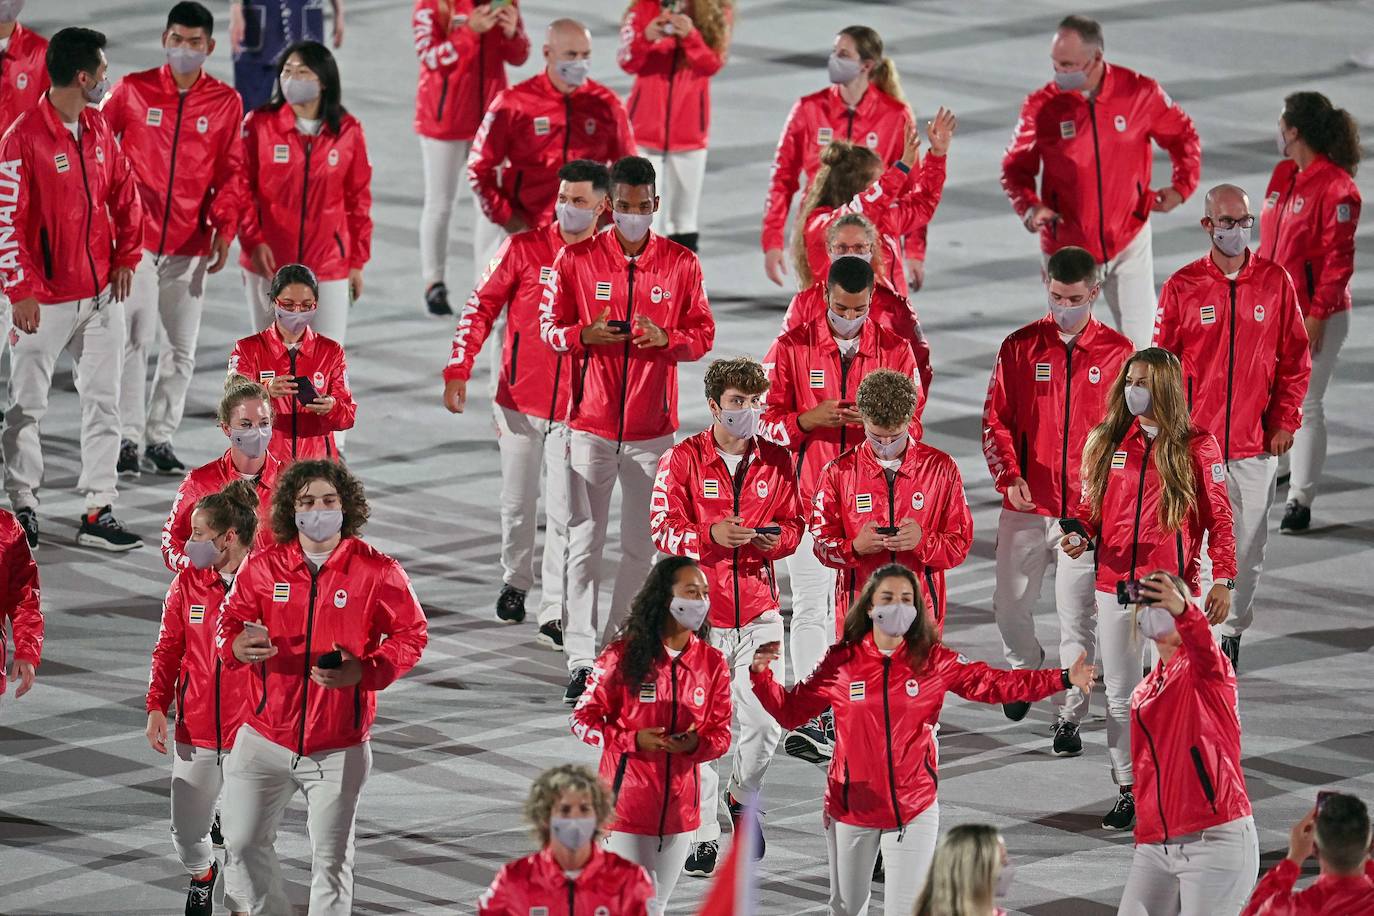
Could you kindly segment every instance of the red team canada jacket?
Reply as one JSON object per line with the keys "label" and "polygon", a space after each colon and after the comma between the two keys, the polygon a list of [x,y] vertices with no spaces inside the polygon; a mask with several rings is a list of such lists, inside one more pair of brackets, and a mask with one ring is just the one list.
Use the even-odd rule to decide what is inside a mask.
{"label": "red team canada jacket", "polygon": [[[28,661],[37,666],[40,662],[44,631],[44,620],[40,605],[39,573],[28,544],[26,533],[12,513],[0,508],[0,695],[5,694],[8,669],[14,661]],[[14,637],[13,655],[7,653],[7,618]]]}
{"label": "red team canada jacket", "polygon": [[1350,282],[1354,269],[1355,235],[1363,202],[1353,177],[1324,157],[1319,156],[1301,172],[1291,158],[1280,162],[1271,176],[1261,214],[1261,254],[1285,268],[1292,278],[1304,316],[1326,319],[1336,312],[1351,309]]}
{"label": "red team canada jacket", "polygon": [[1271,261],[1250,253],[1235,280],[1227,279],[1209,255],[1183,267],[1167,280],[1160,294],[1153,344],[1176,353],[1182,362],[1184,386],[1193,421],[1219,439],[1224,462],[1267,454],[1268,434],[1279,430],[1296,431],[1301,424],[1301,407],[1308,385],[1312,361],[1298,300],[1287,272]]}
{"label": "red team canada jacket", "polygon": [[156,255],[204,256],[211,251],[212,229],[228,241],[234,237],[242,206],[243,148],[240,133],[243,116],[241,96],[230,86],[204,73],[186,93],[180,92],[167,65],[132,74],[121,79],[101,109],[133,167],[143,208],[142,248]]}
{"label": "red team canada jacket", "polygon": [[[218,651],[226,671],[251,668],[251,707],[245,721],[263,737],[302,756],[352,746],[368,740],[376,712],[376,694],[409,671],[418,661],[427,640],[427,619],[405,573],[396,561],[355,537],[345,537],[318,571],[312,569],[296,540],[254,553],[246,559],[224,604],[218,627]],[[362,660],[362,680],[352,688],[324,688],[310,681],[310,668],[337,643]],[[246,621],[260,621],[267,627],[278,655],[247,667],[233,655],[232,644]]]}
{"label": "red team canada jacket", "polygon": [[1136,814],[1135,843],[1162,843],[1252,814],[1241,763],[1241,737],[1236,676],[1228,659],[1223,655],[1201,610],[1191,605],[1175,622],[1183,644],[1167,664],[1160,662],[1134,690],[1131,700],[1131,748],[1135,779]]}
{"label": "red team canada jacket", "polygon": [[46,67],[47,40],[20,23],[16,23],[8,45],[3,53],[3,65],[0,69],[0,134],[4,133],[24,112],[35,106],[44,96],[50,85]]}
{"label": "red team canada jacket", "polygon": [[[780,609],[774,562],[794,553],[804,528],[791,454],[778,446],[756,438],[732,475],[717,450],[712,427],[676,445],[661,457],[651,497],[650,515],[653,542],[661,553],[697,558],[710,586],[710,622],[713,627],[743,627],[764,613]],[[780,526],[778,546],[767,555],[751,544],[731,549],[720,545],[710,537],[710,526],[730,516],[740,516],[747,527]]]}
{"label": "red team canada jacket", "polygon": [[[944,572],[961,564],[972,546],[973,524],[957,465],[949,455],[912,437],[900,465],[890,482],[866,440],[825,466],[813,501],[810,529],[815,555],[825,565],[840,571],[836,583],[836,628],[842,632],[844,613],[877,568],[897,562],[916,572],[922,584],[926,602],[938,627],[943,628],[946,611]],[[923,529],[920,541],[913,551],[881,551],[862,557],[854,552],[853,543],[860,530],[870,522],[879,527],[898,526],[909,517]]]}
{"label": "red team canada jacket", "polygon": [[1179,574],[1190,586],[1195,596],[1201,591],[1199,558],[1203,533],[1208,534],[1214,581],[1236,576],[1235,544],[1232,513],[1226,482],[1224,462],[1215,436],[1199,430],[1190,442],[1197,502],[1178,532],[1165,531],[1159,520],[1161,488],[1158,472],[1149,456],[1154,444],[1135,420],[1114,453],[1099,518],[1094,518],[1090,503],[1081,497],[1074,515],[1096,539],[1096,591],[1115,594],[1118,581],[1140,578],[1160,568]]}
{"label": "red team canada jacket", "polygon": [[[930,347],[921,329],[915,307],[906,296],[879,280],[875,284],[870,301],[869,316],[875,323],[910,344],[918,367],[922,389],[928,390],[933,374],[930,363]],[[827,304],[826,300],[827,284],[826,275],[822,275],[815,283],[797,293],[790,302],[784,317],[781,334],[785,334],[803,325],[826,321]]]}
{"label": "red team canada jacket", "polygon": [[248,711],[250,683],[249,672],[244,666],[226,669],[216,650],[215,641],[221,606],[230,587],[215,569],[185,568],[175,576],[165,598],[160,629],[154,649],[145,704],[147,711],[167,713],[172,703],[176,704],[175,742],[225,752],[232,747],[238,729]]}
{"label": "red team canada jacket", "polygon": [[[175,496],[161,535],[161,552],[166,566],[175,573],[190,565],[183,549],[191,533],[191,516],[198,501],[204,496],[218,492],[229,483],[242,478],[231,458],[231,449],[219,458],[187,473]],[[264,549],[275,544],[270,525],[271,505],[277,478],[284,468],[282,462],[269,451],[262,469],[253,481],[259,497],[258,526],[253,544],[254,549]]]}
{"label": "red team canada jacket", "polygon": [[267,387],[276,377],[308,377],[320,395],[335,398],[336,402],[330,413],[321,416],[304,409],[293,394],[274,398],[272,408],[274,433],[268,451],[284,464],[307,458],[337,458],[339,453],[333,439],[333,432],[351,429],[358,411],[349,388],[344,350],[338,343],[307,328],[296,348],[287,348],[274,324],[260,333],[238,340],[229,358],[228,375],[240,374]]}
{"label": "red team canada jacket", "polygon": [[591,849],[591,857],[575,878],[567,875],[547,848],[504,865],[477,903],[477,916],[527,916],[532,912],[547,916],[636,916],[649,912],[648,905],[654,898],[654,888],[645,869],[607,850],[594,840]]}
{"label": "red team canada jacket", "polygon": [[1374,916],[1374,860],[1366,860],[1363,874],[1354,876],[1321,875],[1307,888],[1298,892],[1295,888],[1302,871],[1301,866],[1285,857],[1260,880],[1241,916]]}
{"label": "red team canada jacket", "polygon": [[567,96],[556,89],[545,72],[540,73],[499,93],[491,102],[473,143],[467,166],[469,180],[488,220],[501,226],[519,214],[529,226],[540,226],[552,220],[557,194],[559,168],[579,157],[608,164],[637,151],[623,103],[612,90],[590,79]]}
{"label": "red team canada jacket", "polygon": [[[631,834],[667,836],[696,830],[700,823],[700,795],[699,764],[720,758],[729,748],[731,714],[730,673],[722,652],[693,635],[681,653],[673,659],[661,651],[643,684],[624,684],[619,669],[626,644],[620,639],[610,644],[597,660],[586,689],[571,715],[572,732],[582,741],[603,751],[598,772],[616,796],[616,811],[610,830]],[[687,755],[639,751],[635,740],[639,729],[663,727],[669,735],[685,732],[693,725],[700,741],[696,751]]]}
{"label": "red team canada jacket", "polygon": [[750,672],[754,692],[763,706],[786,730],[796,728],[828,707],[833,707],[836,733],[834,755],[826,777],[825,810],[832,819],[855,827],[902,830],[937,800],[938,752],[933,736],[947,691],[976,702],[993,703],[1041,700],[1065,688],[1062,670],[1001,670],[973,661],[937,642],[919,671],[911,668],[904,643],[889,657],[880,652],[869,632],[859,644],[835,643],[813,673],[789,691],[784,691],[769,671]]}
{"label": "red team canada jacket", "polygon": [[573,360],[566,354],[553,351],[540,338],[540,310],[544,290],[553,273],[555,258],[565,245],[557,221],[543,227],[516,234],[505,239],[460,313],[452,345],[451,358],[443,373],[445,379],[470,379],[476,357],[502,310],[508,309],[502,352],[502,366],[495,399],[499,405],[527,415],[561,421],[567,414]]}
{"label": "red team canada jacket", "polygon": [[321,282],[345,279],[352,269],[362,269],[370,259],[372,231],[370,182],[372,173],[361,123],[349,113],[343,116],[337,134],[324,123],[315,137],[298,131],[292,107],[285,104],[275,111],[263,108],[248,113],[243,123],[245,158],[246,201],[240,227],[240,265],[252,271],[251,254],[259,244],[268,244],[278,264],[301,263],[312,269]]}
{"label": "red team canada jacket", "polygon": [[[660,0],[640,0],[626,12],[621,29],[618,62],[621,69],[636,77],[628,98],[628,113],[637,143],[650,150],[675,152],[703,149],[708,143],[710,112],[710,79],[724,66],[725,56],[709,46],[695,27],[686,37],[667,36],[653,43],[646,39],[643,30],[663,12]],[[732,11],[726,6],[725,15],[732,19]]]}
{"label": "red team canada jacket", "polygon": [[107,287],[112,269],[136,267],[141,259],[141,209],[134,174],[103,114],[92,106],[84,108],[79,117],[81,141],[74,139],[49,101],[45,98],[22,115],[0,141],[0,277],[11,303],[34,297],[41,304],[54,304],[98,296]]}
{"label": "red team canada jacket", "polygon": [[[1108,396],[1123,362],[1135,352],[1128,338],[1094,318],[1070,344],[1065,344],[1052,317],[1048,315],[1010,334],[1002,343],[988,389],[983,414],[983,450],[998,491],[1005,492],[1017,477],[1025,478],[1035,504],[1034,513],[1055,518],[1068,517],[1079,503],[1081,486],[1081,458],[1088,435],[1105,414]],[[1003,508],[1014,509],[1004,496]]]}
{"label": "red team canada jacket", "polygon": [[507,87],[506,65],[520,66],[529,58],[530,42],[521,17],[514,36],[508,37],[498,24],[480,35],[465,25],[475,4],[470,0],[448,0],[449,14],[441,12],[439,0],[417,0],[411,17],[415,51],[420,64],[417,89],[414,128],[417,135],[447,141],[467,141],[473,138],[491,99]]}
{"label": "red team canada jacket", "polygon": [[[716,333],[697,258],[685,248],[652,231],[638,257],[626,258],[614,230],[609,229],[564,249],[558,256],[541,312],[541,337],[555,352],[571,354],[577,361],[568,416],[570,428],[616,441],[639,441],[665,436],[678,429],[678,363],[695,361],[710,350]],[[609,307],[611,320],[626,320],[635,331],[634,318],[645,315],[668,333],[668,344],[661,348],[638,348],[632,343],[585,346],[580,339],[581,329],[595,320]]]}
{"label": "red team canada jacket", "polygon": [[1147,223],[1152,208],[1151,172],[1154,142],[1167,151],[1173,166],[1171,185],[1186,199],[1198,187],[1202,145],[1191,120],[1154,80],[1117,65],[1106,65],[1097,95],[1089,101],[1082,92],[1061,90],[1052,82],[1029,95],[1023,103],[1016,131],[1002,161],[1002,185],[1020,217],[1037,204],[1047,206],[1060,216],[1041,230],[1041,246],[1046,255],[1066,246],[1084,247],[1102,264],[1118,255]]}

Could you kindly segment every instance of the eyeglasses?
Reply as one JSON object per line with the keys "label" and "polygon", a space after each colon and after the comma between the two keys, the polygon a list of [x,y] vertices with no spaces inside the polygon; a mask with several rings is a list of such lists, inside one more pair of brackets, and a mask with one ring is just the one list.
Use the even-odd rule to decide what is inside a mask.
{"label": "eyeglasses", "polygon": [[317,308],[317,300],[307,300],[297,301],[288,299],[278,298],[275,301],[278,306],[287,311],[308,311]]}
{"label": "eyeglasses", "polygon": [[1247,229],[1252,228],[1255,222],[1255,217],[1251,214],[1238,219],[1233,219],[1228,217],[1212,218],[1211,219],[1215,227],[1227,230],[1233,229],[1238,227]]}

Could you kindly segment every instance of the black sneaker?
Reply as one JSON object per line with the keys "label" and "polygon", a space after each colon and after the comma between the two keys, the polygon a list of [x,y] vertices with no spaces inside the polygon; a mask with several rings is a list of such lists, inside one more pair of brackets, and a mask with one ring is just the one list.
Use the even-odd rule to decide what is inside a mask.
{"label": "black sneaker", "polygon": [[[724,800],[737,836],[738,834],[739,822],[744,806],[736,801],[727,788],[724,794]],[[763,812],[760,809],[755,826],[756,830],[754,840],[754,861],[761,860],[764,856],[766,845],[762,827]]]}
{"label": "black sneaker", "polygon": [[441,281],[430,286],[425,294],[425,301],[428,312],[435,316],[451,316],[453,312],[449,302],[446,285]]}
{"label": "black sneaker", "polygon": [[117,474],[124,477],[137,478],[141,474],[139,450],[137,444],[132,441],[126,439],[121,441],[117,463]]}
{"label": "black sneaker", "polygon": [[33,508],[25,507],[18,509],[15,513],[16,519],[24,530],[28,544],[31,550],[37,548],[39,536],[39,526],[36,512]]}
{"label": "black sneaker", "polygon": [[1291,472],[1281,474],[1276,477],[1276,488],[1286,486],[1289,484],[1291,477]]}
{"label": "black sneaker", "polygon": [[1135,823],[1135,803],[1133,793],[1130,788],[1123,788],[1119,793],[1118,798],[1112,810],[1103,817],[1102,828],[1113,830],[1129,830]]}
{"label": "black sneaker", "polygon": [[117,521],[113,515],[111,506],[106,506],[96,512],[82,516],[81,524],[76,537],[76,543],[80,546],[92,547],[114,552],[121,552],[142,547],[143,543],[138,537],[128,532],[121,523]]}
{"label": "black sneaker", "polygon": [[718,840],[694,844],[688,858],[684,864],[684,874],[696,877],[708,877],[714,872],[717,862],[719,847]]}
{"label": "black sneaker", "polygon": [[1031,703],[1027,702],[1015,702],[1011,703],[1003,703],[1002,706],[1005,716],[1011,721],[1018,722],[1024,719],[1031,709]]}
{"label": "black sneaker", "polygon": [[1226,657],[1230,660],[1235,673],[1239,673],[1239,661],[1241,636],[1228,636],[1222,635],[1219,641],[1221,650]]}
{"label": "black sneaker", "polygon": [[151,444],[145,449],[143,460],[144,469],[160,474],[169,475],[184,474],[187,468],[175,455],[170,442]]}
{"label": "black sneaker", "polygon": [[784,749],[787,754],[810,763],[823,763],[833,757],[833,745],[826,735],[824,723],[819,716],[810,720],[805,724],[788,733],[784,742]]}
{"label": "black sneaker", "polygon": [[1311,512],[1310,507],[1304,506],[1294,500],[1290,500],[1286,503],[1284,514],[1281,521],[1280,528],[1280,533],[1298,533],[1305,532],[1310,528]]}
{"label": "black sneaker", "polygon": [[1054,730],[1053,751],[1055,755],[1063,757],[1075,757],[1082,754],[1082,740],[1079,734],[1079,724],[1061,718],[1056,721]]}
{"label": "black sneaker", "polygon": [[581,666],[574,671],[565,690],[564,701],[565,705],[575,705],[586,689],[588,679],[591,673],[591,668]]}
{"label": "black sneaker", "polygon": [[556,620],[542,624],[539,628],[536,638],[538,643],[554,651],[563,652],[563,634],[561,622]]}
{"label": "black sneaker", "polygon": [[185,916],[213,916],[214,907],[212,897],[213,888],[219,874],[219,867],[217,862],[212,862],[210,868],[210,877],[203,881],[192,878],[190,883],[186,900]]}
{"label": "black sneaker", "polygon": [[873,883],[883,883],[885,880],[885,869],[883,857],[880,850],[875,860],[872,876]]}
{"label": "black sneaker", "polygon": [[522,622],[526,616],[525,603],[525,592],[508,585],[504,585],[498,597],[496,608],[497,618],[503,622],[513,624]]}
{"label": "black sneaker", "polygon": [[216,813],[209,831],[212,844],[215,848],[224,848],[224,839],[221,827],[221,820],[219,812]]}

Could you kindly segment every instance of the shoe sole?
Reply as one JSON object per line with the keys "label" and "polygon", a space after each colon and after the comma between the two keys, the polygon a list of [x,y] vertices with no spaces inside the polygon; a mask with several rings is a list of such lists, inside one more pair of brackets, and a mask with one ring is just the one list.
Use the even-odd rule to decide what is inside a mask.
{"label": "shoe sole", "polygon": [[536,643],[552,651],[559,652],[563,652],[563,646],[557,643],[550,637],[541,633],[536,636]]}
{"label": "shoe sole", "polygon": [[1102,823],[1102,829],[1122,832],[1132,830],[1135,825],[1135,821],[1133,819],[1131,823],[1123,827],[1118,827],[1110,825],[1105,822]]}
{"label": "shoe sole", "polygon": [[1081,756],[1083,752],[1081,747],[1076,750],[1066,751],[1056,749],[1052,750],[1056,757],[1067,758]]}
{"label": "shoe sole", "polygon": [[143,547],[143,541],[136,541],[127,545],[115,545],[102,538],[85,534],[78,534],[74,542],[79,546],[99,549],[116,553],[125,552]]}
{"label": "shoe sole", "polygon": [[575,706],[579,699],[581,698],[580,695],[578,697],[570,698],[565,695],[563,699],[564,705],[571,706]]}
{"label": "shoe sole", "polygon": [[815,764],[822,763],[833,758],[833,749],[824,747],[804,736],[791,732],[784,741],[784,751],[790,756]]}
{"label": "shoe sole", "polygon": [[1285,535],[1303,535],[1309,533],[1311,529],[1310,528],[1280,528],[1280,534]]}
{"label": "shoe sole", "polygon": [[497,621],[506,624],[518,624],[524,621],[524,614],[517,618],[509,618],[503,617],[497,612],[496,617]]}
{"label": "shoe sole", "polygon": [[684,874],[694,877],[710,877],[714,872],[714,868],[710,870],[694,869],[684,867]]}
{"label": "shoe sole", "polygon": [[125,479],[136,479],[140,477],[142,473],[141,469],[131,470],[126,469],[118,471],[118,477]]}

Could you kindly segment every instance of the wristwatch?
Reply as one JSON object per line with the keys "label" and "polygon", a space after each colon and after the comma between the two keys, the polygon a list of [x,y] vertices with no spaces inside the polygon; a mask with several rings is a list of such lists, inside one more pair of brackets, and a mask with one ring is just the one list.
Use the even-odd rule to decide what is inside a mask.
{"label": "wristwatch", "polygon": [[1236,585],[1235,578],[1228,578],[1230,579],[1218,580],[1218,584],[1222,584],[1229,590],[1235,591]]}

